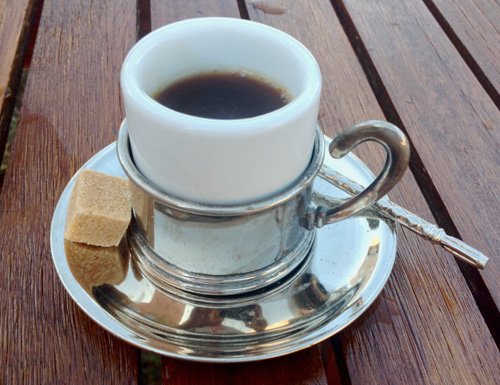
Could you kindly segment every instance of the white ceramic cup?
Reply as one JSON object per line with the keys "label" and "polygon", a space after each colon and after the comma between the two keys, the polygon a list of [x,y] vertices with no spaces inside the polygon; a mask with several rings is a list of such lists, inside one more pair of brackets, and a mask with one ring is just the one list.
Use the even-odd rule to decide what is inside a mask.
{"label": "white ceramic cup", "polygon": [[[124,62],[121,74],[121,87],[134,162],[142,174],[165,193],[195,202],[213,204],[222,203],[226,204],[248,202],[267,197],[292,185],[307,167],[312,153],[321,89],[321,74],[316,60],[302,44],[282,31],[251,21],[228,18],[201,18],[186,20],[167,25],[154,31],[142,39],[131,49]],[[192,75],[213,71],[240,71],[262,77],[287,90],[291,95],[291,101],[280,109],[252,118],[228,120],[211,119],[187,115],[165,107],[152,98],[156,93],[177,80]]]}

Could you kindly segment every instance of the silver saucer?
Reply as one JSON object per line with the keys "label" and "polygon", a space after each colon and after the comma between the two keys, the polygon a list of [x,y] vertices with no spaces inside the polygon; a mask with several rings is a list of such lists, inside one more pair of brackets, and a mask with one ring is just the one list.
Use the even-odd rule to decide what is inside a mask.
{"label": "silver saucer", "polygon": [[[397,238],[394,224],[368,211],[356,216],[318,230],[315,245],[305,260],[289,275],[265,289],[240,295],[217,297],[189,294],[173,287],[157,287],[143,275],[125,239],[118,249],[108,249],[72,244],[64,241],[64,226],[70,193],[75,180],[76,174],[63,191],[54,213],[51,229],[51,248],[55,267],[64,286],[76,303],[97,323],[116,336],[138,347],[172,357],[209,362],[239,362],[259,360],[287,354],[313,345],[340,331],[361,315],[377,297],[388,279],[395,259]],[[359,183],[367,185],[374,177],[358,158],[351,154],[342,159],[325,158],[326,165],[348,175]],[[125,176],[117,158],[114,142],[92,157],[81,169],[92,169],[112,175]],[[315,201],[344,198],[345,194],[318,177],[314,183]]]}

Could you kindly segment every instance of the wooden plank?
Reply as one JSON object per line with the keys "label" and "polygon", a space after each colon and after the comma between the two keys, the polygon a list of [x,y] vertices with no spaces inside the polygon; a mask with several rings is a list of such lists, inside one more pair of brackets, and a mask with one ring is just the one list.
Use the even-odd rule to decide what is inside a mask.
{"label": "wooden plank", "polygon": [[209,0],[200,2],[195,0],[179,0],[166,2],[159,0],[151,0],[151,24],[153,30],[169,23],[188,18],[204,17],[208,16],[233,17],[239,18],[240,16],[238,5],[236,0]]}
{"label": "wooden plank", "polygon": [[384,2],[363,1],[345,2],[345,6],[370,54],[372,60],[422,162],[414,161],[414,168],[423,178],[430,177],[429,194],[435,196],[432,189],[436,190],[446,207],[447,213],[438,213],[446,217],[448,213],[463,239],[492,257],[488,267],[481,273],[498,307],[500,303],[500,286],[497,281],[500,274],[500,260],[498,256],[500,241],[498,230],[500,226],[500,150],[500,112],[460,56],[423,3],[412,1],[389,0]]}
{"label": "wooden plank", "polygon": [[[9,4],[5,1],[0,1],[0,164],[4,152],[12,111],[14,107],[17,89],[20,79],[23,63],[24,44],[26,39],[25,23],[25,19],[29,19],[33,5],[34,0],[20,0]],[[2,184],[0,180],[0,189]]]}
{"label": "wooden plank", "polygon": [[50,223],[55,205],[62,190],[72,175],[87,159],[114,139],[123,114],[119,106],[119,70],[125,53],[135,41],[136,9],[135,1],[83,1],[45,0],[44,6],[21,111],[21,120],[13,145],[11,163],[6,176],[0,200],[0,276],[0,381],[3,385],[14,384],[135,384],[137,377],[137,350],[107,333],[87,317],[73,302],[60,283],[52,263],[49,242]]}
{"label": "wooden plank", "polygon": [[319,349],[308,349],[290,355],[269,360],[248,363],[224,365],[200,364],[194,364],[186,361],[174,360],[165,360],[163,375],[164,385],[217,385],[221,384],[242,385],[248,385],[257,384],[261,385],[290,384],[340,385],[337,378],[332,381],[327,381]]}
{"label": "wooden plank", "polygon": [[498,91],[500,87],[500,34],[499,30],[500,10],[500,3],[489,0],[464,0],[460,1],[446,0],[424,0],[424,1],[466,61],[489,93],[492,98],[497,98],[497,103],[500,103],[498,99]]}
{"label": "wooden plank", "polygon": [[13,92],[9,86],[13,74],[22,64],[22,58],[20,58],[18,50],[24,25],[24,21],[31,8],[33,1],[29,0],[22,0],[8,4],[4,1],[0,2],[0,94],[0,106],[4,106],[4,101],[12,96]]}
{"label": "wooden plank", "polygon": [[[247,364],[226,366],[214,365],[202,365],[168,359],[164,359],[164,383],[173,384],[222,383],[255,384],[270,384],[291,383],[292,379],[314,380],[317,384],[326,383],[327,378],[338,377],[337,369],[325,368],[318,362],[319,347],[309,348],[305,353],[300,353],[289,358],[281,358],[263,361],[256,364]],[[151,5],[152,26],[153,30],[165,24],[191,17],[209,16],[240,17],[237,1],[215,0],[201,2],[194,0],[174,1],[167,4],[163,1],[152,0]],[[177,368],[175,377],[172,377],[172,367]],[[335,361],[332,353],[327,362]]]}
{"label": "wooden plank", "polygon": [[[491,384],[498,372],[499,353],[463,277],[452,256],[403,229],[400,233],[397,259],[392,276],[376,303],[353,325],[339,335],[351,384]],[[251,1],[246,1],[251,19],[271,25],[290,33],[304,43],[317,58],[323,73],[324,85],[322,105],[320,111],[320,124],[330,136],[359,121],[366,119],[385,119],[383,114],[329,0],[319,0],[303,2],[281,0],[279,4],[285,10],[280,14],[265,13]],[[404,179],[390,195],[393,200],[428,219],[433,217],[411,173],[407,173]],[[380,153],[360,149],[360,153],[368,163],[380,163]],[[373,41],[369,50],[377,50],[377,42]],[[403,75],[398,81],[405,81]]]}

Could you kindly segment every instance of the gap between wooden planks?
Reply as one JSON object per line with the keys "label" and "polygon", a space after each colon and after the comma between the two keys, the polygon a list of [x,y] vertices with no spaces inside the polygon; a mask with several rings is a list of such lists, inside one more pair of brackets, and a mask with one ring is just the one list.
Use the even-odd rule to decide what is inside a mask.
{"label": "gap between wooden planks", "polygon": [[113,337],[95,324],[74,304],[60,283],[51,260],[49,242],[50,223],[54,207],[62,190],[72,175],[89,157],[114,140],[118,125],[124,115],[119,107],[118,74],[124,55],[135,41],[136,17],[136,1],[79,1],[45,0],[21,112],[21,119],[12,148],[12,158],[1,194],[0,205],[0,262],[5,268],[0,270],[1,293],[0,300],[0,361],[2,365],[0,384],[71,384],[80,383],[135,384],[137,377],[137,350]]}
{"label": "gap between wooden planks", "polygon": [[500,33],[498,29],[498,21],[500,17],[500,6],[498,2],[479,0],[463,0],[459,1],[447,0],[423,0],[438,22],[487,92],[500,109],[499,91],[500,87]]}
{"label": "gap between wooden planks", "polygon": [[[344,2],[345,8],[369,51],[372,60],[422,162],[423,167],[419,171],[426,174],[431,178],[435,191],[443,202],[450,217],[464,241],[470,243],[490,257],[488,267],[481,274],[497,306],[500,302],[500,287],[497,282],[500,270],[498,230],[500,226],[500,185],[498,175],[500,164],[500,112],[455,49],[423,3],[388,0],[380,4],[368,1]],[[492,44],[496,43],[493,35]]]}
{"label": "gap between wooden planks", "polygon": [[[360,320],[340,334],[352,383],[490,383],[497,370],[498,351],[470,292],[452,256],[406,231],[401,231],[399,249],[394,273],[378,301]],[[317,1],[306,2],[280,1],[280,5],[287,11],[279,15],[267,14],[246,1],[251,19],[269,24],[292,34],[309,47],[320,62],[324,78],[323,104],[320,113],[320,122],[324,130],[331,135],[363,119],[385,118],[329,1]],[[395,201],[428,219],[432,217],[414,179],[408,174],[405,179],[391,195]],[[377,40],[371,39],[368,52],[377,52]],[[380,155],[368,150],[363,159],[369,160]],[[400,74],[396,84],[404,84],[406,77]],[[385,54],[391,57],[399,55],[396,50]],[[476,369],[479,364],[482,369],[480,373]],[[478,334],[471,338],[470,332]]]}
{"label": "gap between wooden planks", "polygon": [[[36,20],[36,8],[40,6],[39,1],[33,0],[21,0],[8,5],[7,2],[0,2],[0,163],[3,168],[6,164],[7,159],[3,159],[16,100],[20,86],[23,65],[28,47],[29,39],[33,33],[36,33]],[[3,184],[4,171],[0,171],[0,191]]]}

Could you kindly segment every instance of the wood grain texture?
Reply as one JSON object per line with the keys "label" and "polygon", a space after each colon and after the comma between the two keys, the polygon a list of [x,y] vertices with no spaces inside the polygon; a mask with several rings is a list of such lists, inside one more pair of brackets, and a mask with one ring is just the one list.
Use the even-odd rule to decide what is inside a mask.
{"label": "wood grain texture", "polygon": [[2,158],[4,150],[12,111],[14,106],[17,88],[20,78],[23,62],[23,32],[25,25],[25,19],[30,15],[34,0],[20,0],[11,2],[5,1],[0,1],[0,163]]}
{"label": "wood grain texture", "polygon": [[[499,353],[470,292],[452,256],[403,229],[400,233],[397,258],[392,276],[379,298],[366,314],[340,334],[341,343],[352,384],[493,384],[499,372]],[[332,135],[361,120],[370,119],[385,119],[382,112],[334,11],[329,1],[323,0],[300,2],[280,1],[287,11],[280,15],[267,14],[247,3],[251,19],[271,25],[290,33],[306,45],[318,59],[324,79],[323,97],[320,112],[320,122],[325,132]],[[433,217],[412,175],[408,172],[404,179],[390,195],[394,201],[428,219]],[[367,162],[380,164],[380,152],[360,148],[360,153]],[[370,50],[376,50],[377,42],[370,44]],[[403,84],[406,78],[402,76],[397,80]],[[397,55],[389,51],[386,55]]]}
{"label": "wood grain texture", "polygon": [[[187,362],[180,362],[176,360],[164,359],[164,384],[220,384],[224,383],[231,384],[273,384],[300,383],[295,381],[300,381],[305,384],[326,384],[328,377],[339,377],[335,367],[328,366],[328,371],[321,365],[319,347],[313,347],[302,353],[288,357],[269,360],[257,363],[236,365],[203,365]],[[209,16],[240,17],[237,1],[213,0],[201,2],[194,0],[174,1],[167,4],[163,1],[153,0],[151,4],[151,17],[153,30],[165,24],[187,18]],[[334,356],[329,356],[328,363],[334,362]]]}
{"label": "wood grain texture", "polygon": [[287,384],[322,385],[340,385],[335,376],[333,382],[328,382],[324,369],[319,348],[305,350],[286,356],[264,361],[239,364],[193,364],[188,362],[176,360],[165,360],[163,377],[165,385],[251,385],[255,384],[264,385]]}
{"label": "wood grain texture", "polygon": [[497,305],[500,305],[500,286],[497,281],[500,274],[500,239],[498,230],[500,226],[500,112],[460,56],[423,3],[412,1],[387,0],[383,2],[363,1],[345,2],[345,6],[368,50],[389,95],[423,164],[422,174],[428,174],[462,238],[491,257],[488,267],[481,273]]}
{"label": "wood grain texture", "polygon": [[498,93],[500,89],[500,32],[499,28],[500,12],[500,3],[489,0],[463,0],[459,1],[447,0],[424,0],[429,8],[445,30],[468,64],[475,72],[477,67],[476,76],[488,83],[486,87],[491,87],[490,96],[494,95],[498,100]]}
{"label": "wood grain texture", "polygon": [[210,16],[213,17],[217,16],[222,17],[231,17],[240,18],[237,0],[208,0],[204,1],[188,0],[175,0],[167,2],[160,0],[151,0],[151,24],[153,30],[158,28],[166,24],[189,18],[206,17]]}
{"label": "wood grain texture", "polygon": [[113,141],[123,114],[119,107],[119,70],[125,53],[135,40],[135,1],[83,1],[45,0],[21,112],[21,120],[13,146],[11,163],[6,176],[0,200],[0,310],[0,383],[4,385],[33,384],[135,384],[137,377],[137,350],[120,341],[96,325],[75,305],[59,281],[51,259],[49,241],[50,222],[55,205],[62,190],[73,174],[88,158]]}

